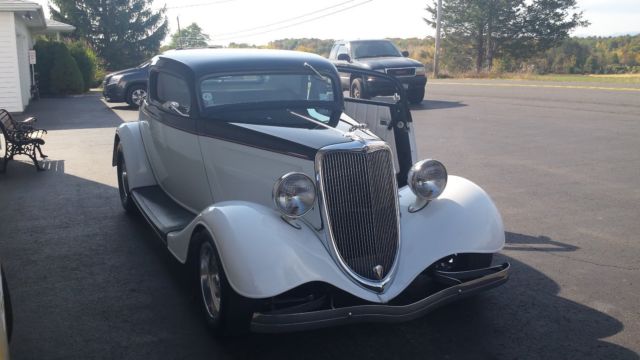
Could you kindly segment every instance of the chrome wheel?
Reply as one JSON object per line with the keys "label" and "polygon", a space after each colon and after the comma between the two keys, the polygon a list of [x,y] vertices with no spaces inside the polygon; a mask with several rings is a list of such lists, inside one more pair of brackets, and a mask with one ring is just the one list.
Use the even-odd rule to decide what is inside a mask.
{"label": "chrome wheel", "polygon": [[129,194],[128,175],[124,158],[122,154],[120,154],[119,167],[118,166],[119,174],[118,178],[119,182],[119,188],[121,200],[124,206],[128,203],[129,198]]}
{"label": "chrome wheel", "polygon": [[217,258],[213,248],[210,242],[207,241],[202,244],[200,251],[200,284],[203,302],[210,318],[214,320],[218,319],[220,313],[221,297],[221,287],[220,270]]}
{"label": "chrome wheel", "polygon": [[133,214],[137,212],[137,209],[135,205],[132,200],[129,184],[128,177],[128,173],[122,147],[121,145],[118,145],[117,159],[117,175],[118,187],[121,203],[123,207],[128,213]]}
{"label": "chrome wheel", "polygon": [[146,98],[147,94],[146,90],[142,89],[135,89],[131,94],[131,102],[137,106],[140,106],[145,98]]}

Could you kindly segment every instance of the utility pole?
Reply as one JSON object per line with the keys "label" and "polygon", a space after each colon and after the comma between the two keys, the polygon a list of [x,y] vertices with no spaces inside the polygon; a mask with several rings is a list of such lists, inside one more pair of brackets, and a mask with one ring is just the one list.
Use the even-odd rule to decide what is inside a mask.
{"label": "utility pole", "polygon": [[181,31],[180,27],[179,16],[177,16],[178,35],[178,48],[181,49],[182,47],[182,40]]}
{"label": "utility pole", "polygon": [[437,78],[439,74],[439,58],[440,48],[441,26],[442,2],[442,0],[438,0],[437,8],[436,25],[435,47],[434,60],[434,69],[433,78]]}

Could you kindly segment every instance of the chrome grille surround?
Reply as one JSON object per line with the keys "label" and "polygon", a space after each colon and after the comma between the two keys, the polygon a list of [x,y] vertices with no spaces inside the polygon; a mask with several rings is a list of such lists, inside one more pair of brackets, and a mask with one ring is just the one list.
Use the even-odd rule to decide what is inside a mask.
{"label": "chrome grille surround", "polygon": [[[389,155],[392,155],[391,149],[385,142],[377,140],[373,141],[359,140],[351,142],[327,146],[319,150],[315,159],[315,163],[318,188],[318,200],[322,213],[322,219],[326,225],[326,234],[330,251],[332,255],[343,271],[359,284],[364,287],[381,293],[390,282],[396,270],[400,248],[400,216],[397,183],[392,161],[390,156],[388,165],[391,169],[389,182],[392,181],[393,204],[391,204],[395,218],[391,220],[396,229],[393,233],[395,238],[391,248],[395,250],[395,254],[392,254],[391,267],[384,270],[384,277],[379,280],[366,277],[358,273],[350,264],[350,259],[344,258],[336,238],[342,234],[336,234],[329,210],[328,197],[326,192],[325,171],[329,172],[324,163],[326,155],[341,152],[365,154],[371,154],[377,151],[388,151]],[[373,272],[373,267],[379,264],[370,261],[369,266]],[[362,229],[370,233],[375,229]],[[372,243],[364,245],[372,246]],[[368,173],[363,175],[369,177]],[[371,198],[373,194],[369,194]]]}
{"label": "chrome grille surround", "polygon": [[415,76],[415,67],[404,67],[402,68],[386,68],[385,71],[386,74],[391,75],[397,77],[411,77]]}

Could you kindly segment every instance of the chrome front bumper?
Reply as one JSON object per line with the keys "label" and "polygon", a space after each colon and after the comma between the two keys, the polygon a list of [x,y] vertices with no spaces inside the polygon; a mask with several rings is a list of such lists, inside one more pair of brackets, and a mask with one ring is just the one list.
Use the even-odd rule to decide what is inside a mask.
{"label": "chrome front bumper", "polygon": [[314,329],[333,326],[366,322],[379,322],[392,323],[409,321],[420,317],[440,306],[450,302],[500,285],[506,282],[509,277],[510,263],[477,270],[458,272],[435,272],[434,277],[437,281],[451,285],[444,289],[416,302],[406,305],[398,306],[383,304],[372,304],[330,309],[300,313],[276,314],[255,314],[251,324],[251,330],[255,332],[268,333],[276,333]]}

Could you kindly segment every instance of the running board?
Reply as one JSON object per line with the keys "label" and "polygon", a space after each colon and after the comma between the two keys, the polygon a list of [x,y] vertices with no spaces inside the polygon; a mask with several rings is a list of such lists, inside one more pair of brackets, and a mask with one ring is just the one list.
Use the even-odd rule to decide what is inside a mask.
{"label": "running board", "polygon": [[168,233],[181,230],[187,226],[195,217],[195,215],[181,206],[168,196],[158,185],[138,188],[131,190],[131,196],[139,210],[165,243],[166,243]]}

